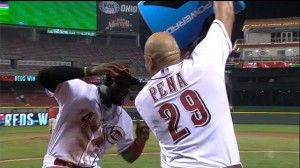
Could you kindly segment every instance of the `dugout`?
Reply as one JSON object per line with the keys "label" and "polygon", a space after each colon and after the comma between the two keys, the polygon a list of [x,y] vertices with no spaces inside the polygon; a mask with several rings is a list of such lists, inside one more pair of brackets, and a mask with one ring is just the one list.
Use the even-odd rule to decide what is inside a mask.
{"label": "dugout", "polygon": [[229,97],[233,106],[299,106],[300,100],[300,68],[231,68],[228,76],[230,79],[228,83],[228,91]]}
{"label": "dugout", "polygon": [[232,107],[232,116],[235,123],[275,124],[299,124],[300,91],[300,68],[233,68],[226,68],[227,88],[229,100]]}

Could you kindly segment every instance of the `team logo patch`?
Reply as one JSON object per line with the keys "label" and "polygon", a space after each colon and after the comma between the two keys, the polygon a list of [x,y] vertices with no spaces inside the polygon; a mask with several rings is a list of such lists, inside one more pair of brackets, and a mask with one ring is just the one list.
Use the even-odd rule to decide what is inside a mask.
{"label": "team logo patch", "polygon": [[108,135],[108,142],[111,142],[109,143],[114,144],[118,141],[123,137],[124,137],[124,133],[125,134],[123,129],[121,127],[117,126],[115,126],[115,128],[114,126],[110,132],[110,135]]}

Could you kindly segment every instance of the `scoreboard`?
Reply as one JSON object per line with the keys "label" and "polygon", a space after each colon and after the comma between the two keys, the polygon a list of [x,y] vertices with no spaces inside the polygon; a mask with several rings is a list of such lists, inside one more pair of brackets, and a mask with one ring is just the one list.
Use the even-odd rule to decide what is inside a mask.
{"label": "scoreboard", "polygon": [[9,81],[24,82],[36,82],[37,80],[37,76],[27,75],[1,75],[0,80],[1,81]]}
{"label": "scoreboard", "polygon": [[[0,77],[0,81],[5,82],[37,82],[38,80],[38,76],[30,75],[1,75]],[[85,77],[83,80],[89,83],[100,84],[102,80],[101,78],[95,77]]]}

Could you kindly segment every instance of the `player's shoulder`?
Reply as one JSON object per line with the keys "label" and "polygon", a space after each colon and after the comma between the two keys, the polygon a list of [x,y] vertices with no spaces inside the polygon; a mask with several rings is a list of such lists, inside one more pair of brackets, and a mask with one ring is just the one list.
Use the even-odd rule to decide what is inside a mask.
{"label": "player's shoulder", "polygon": [[71,79],[73,80],[68,80],[64,85],[63,89],[68,95],[70,94],[75,95],[77,96],[73,98],[81,99],[85,99],[87,98],[89,99],[93,99],[96,95],[94,94],[98,93],[97,90],[97,86],[93,84],[86,83],[86,82],[80,79]]}
{"label": "player's shoulder", "polygon": [[146,96],[149,89],[150,88],[146,86],[145,85],[137,95],[135,99],[135,104],[136,106],[142,104],[142,103]]}
{"label": "player's shoulder", "polygon": [[88,84],[86,82],[80,79],[72,79],[67,81],[65,81],[71,84]]}
{"label": "player's shoulder", "polygon": [[123,120],[128,121],[132,121],[132,120],[130,116],[124,108],[120,106],[117,106],[117,110],[118,108],[117,113],[117,114],[119,117],[120,118]]}
{"label": "player's shoulder", "polygon": [[71,80],[65,81],[70,88],[78,89],[82,89],[87,88],[92,86],[91,84],[87,83],[84,81],[80,79],[73,79]]}
{"label": "player's shoulder", "polygon": [[[216,19],[212,22],[211,27],[208,33],[209,33],[214,36],[222,38],[223,37],[229,38],[228,37],[228,36],[224,23],[221,21]],[[222,34],[221,36],[218,34]]]}

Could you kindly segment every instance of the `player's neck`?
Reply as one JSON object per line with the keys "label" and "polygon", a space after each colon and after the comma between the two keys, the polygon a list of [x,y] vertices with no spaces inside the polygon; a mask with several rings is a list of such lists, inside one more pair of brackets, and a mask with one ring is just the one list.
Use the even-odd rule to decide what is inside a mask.
{"label": "player's neck", "polygon": [[163,69],[167,68],[167,67],[180,63],[178,62],[182,62],[181,61],[177,59],[173,59],[173,60],[166,61],[165,64],[158,64],[157,68],[151,71],[153,72],[150,73],[152,77],[156,74]]}

